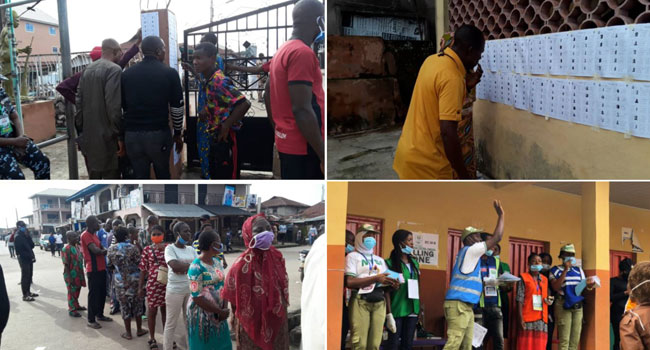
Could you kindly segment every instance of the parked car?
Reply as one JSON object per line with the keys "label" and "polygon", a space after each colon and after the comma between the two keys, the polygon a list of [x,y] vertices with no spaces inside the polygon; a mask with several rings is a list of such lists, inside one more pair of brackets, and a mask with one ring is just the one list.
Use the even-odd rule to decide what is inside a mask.
{"label": "parked car", "polygon": [[42,251],[43,250],[48,251],[50,249],[49,236],[49,235],[42,234],[39,240],[39,244]]}

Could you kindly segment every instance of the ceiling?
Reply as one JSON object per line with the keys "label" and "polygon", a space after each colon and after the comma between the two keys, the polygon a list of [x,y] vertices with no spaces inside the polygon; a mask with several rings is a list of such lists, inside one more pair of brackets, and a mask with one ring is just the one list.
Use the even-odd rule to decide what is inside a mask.
{"label": "ceiling", "polygon": [[[610,202],[650,210],[650,182],[610,182]],[[541,187],[577,195],[582,195],[582,182],[539,182],[534,185]]]}

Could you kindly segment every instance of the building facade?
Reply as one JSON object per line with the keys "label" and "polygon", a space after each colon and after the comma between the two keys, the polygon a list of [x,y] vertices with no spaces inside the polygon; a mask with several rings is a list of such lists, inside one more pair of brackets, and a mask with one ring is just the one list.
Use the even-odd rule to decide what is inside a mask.
{"label": "building facade", "polygon": [[298,214],[309,207],[308,205],[294,201],[288,199],[283,197],[274,196],[270,199],[261,203],[261,207],[263,212],[267,215],[272,215],[280,217],[288,217],[293,216]]}
{"label": "building facade", "polygon": [[199,229],[199,218],[203,215],[209,215],[216,230],[220,233],[227,228],[240,226],[244,219],[250,214],[242,208],[223,205],[223,201],[227,188],[234,189],[233,196],[248,197],[250,185],[245,184],[237,185],[177,184],[123,184],[121,185],[92,185],[68,197],[67,201],[72,205],[72,223],[80,223],[83,227],[86,216],[95,215],[103,222],[110,218],[122,218],[126,224],[132,224],[137,227],[145,227],[147,217],[152,214],[158,217],[161,225],[167,229],[171,229],[170,224],[175,219],[180,219],[186,222],[194,232]]}
{"label": "building facade", "polygon": [[28,6],[19,6],[14,9],[19,15],[25,12],[20,18],[20,27],[15,29],[15,35],[19,49],[28,46],[32,41],[32,55],[60,54],[60,37],[58,20],[36,7],[33,11],[26,11]]}
{"label": "building facade", "polygon": [[33,209],[31,221],[32,227],[42,233],[48,233],[55,232],[56,227],[60,226],[69,221],[71,217],[71,204],[66,202],[66,198],[77,192],[73,190],[57,189],[50,189],[34,194],[30,197]]}

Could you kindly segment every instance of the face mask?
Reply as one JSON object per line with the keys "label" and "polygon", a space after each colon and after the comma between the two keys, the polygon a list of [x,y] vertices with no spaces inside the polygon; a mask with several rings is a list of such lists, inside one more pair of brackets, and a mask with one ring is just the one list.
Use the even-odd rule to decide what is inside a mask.
{"label": "face mask", "polygon": [[375,238],[371,237],[365,237],[363,241],[364,245],[367,249],[371,250],[375,247],[376,243],[376,242]]}
{"label": "face mask", "polygon": [[500,255],[495,255],[494,258],[496,259],[500,259]]}
{"label": "face mask", "polygon": [[223,251],[223,245],[224,244],[220,243],[217,245],[218,244],[213,244],[212,246],[212,250],[217,252],[220,253]]}
{"label": "face mask", "polygon": [[546,271],[550,269],[550,265],[548,264],[542,264],[542,271]]}
{"label": "face mask", "polygon": [[543,266],[544,265],[531,265],[530,268],[530,270],[534,272],[538,272],[542,270]]}
{"label": "face mask", "polygon": [[346,250],[346,254],[349,253],[353,252],[354,251],[354,247],[352,245],[348,244],[346,246],[345,252]]}
{"label": "face mask", "polygon": [[572,265],[575,265],[576,263],[577,262],[575,257],[565,257],[564,260],[564,262],[566,262],[570,261]]}
{"label": "face mask", "polygon": [[493,250],[487,250],[486,253],[487,256],[490,257],[493,255]]}
{"label": "face mask", "polygon": [[255,248],[263,250],[268,250],[272,245],[274,237],[274,235],[272,231],[263,231],[265,232],[260,233],[255,236],[251,242],[250,246],[251,248]]}
{"label": "face mask", "polygon": [[164,238],[162,235],[159,235],[155,236],[151,236],[151,241],[156,244],[161,243],[163,242]]}
{"label": "face mask", "polygon": [[407,255],[411,255],[413,251],[413,248],[409,247],[411,246],[406,246],[401,249],[402,253],[406,254]]}
{"label": "face mask", "polygon": [[642,282],[638,284],[638,285],[631,289],[631,293],[630,293],[631,295],[633,291],[634,293],[634,290],[647,283],[650,283],[650,280],[646,280]]}
{"label": "face mask", "polygon": [[320,30],[320,32],[316,37],[313,42],[315,44],[317,44],[323,41],[324,41],[325,33],[324,28],[323,30],[323,25],[321,25],[321,23],[322,21],[324,25],[324,18],[323,16],[319,16],[317,19],[317,24]]}
{"label": "face mask", "polygon": [[178,240],[179,243],[183,245],[187,245],[188,242],[186,241],[179,235]]}

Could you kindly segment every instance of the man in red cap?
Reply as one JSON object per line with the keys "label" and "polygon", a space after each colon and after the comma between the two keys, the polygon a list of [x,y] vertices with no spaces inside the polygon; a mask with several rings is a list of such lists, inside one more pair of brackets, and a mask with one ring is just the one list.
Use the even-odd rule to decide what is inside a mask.
{"label": "man in red cap", "polygon": [[[56,89],[68,102],[75,104],[77,89],[81,78],[82,72],[78,72],[78,73],[66,79],[59,84]],[[129,50],[123,55],[118,64],[123,70],[129,62],[139,51],[139,46],[142,40],[141,30],[139,30],[134,38],[137,40]],[[93,62],[101,59],[102,51],[101,47],[97,46],[89,54]]]}

